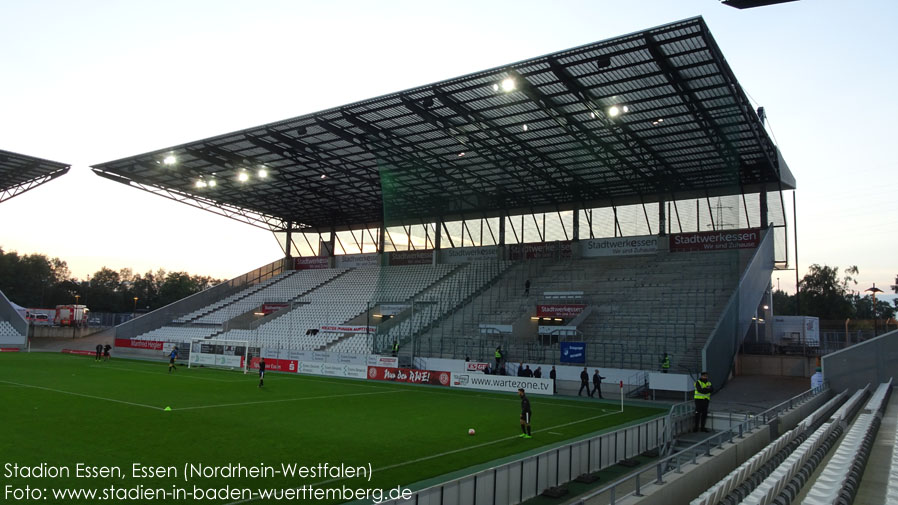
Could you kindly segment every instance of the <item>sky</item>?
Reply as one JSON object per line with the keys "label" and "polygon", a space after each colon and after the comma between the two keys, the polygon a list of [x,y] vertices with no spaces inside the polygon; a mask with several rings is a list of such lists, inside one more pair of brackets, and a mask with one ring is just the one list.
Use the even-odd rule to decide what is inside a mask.
{"label": "sky", "polygon": [[[898,273],[898,197],[893,139],[898,106],[893,89],[898,79],[898,57],[892,32],[898,24],[898,3],[886,0],[805,0],[744,11],[725,6],[717,0],[383,1],[96,1],[2,0],[0,8],[0,149],[71,164],[68,175],[0,204],[0,248],[22,254],[40,253],[66,260],[73,275],[82,279],[105,266],[115,269],[184,271],[228,279],[278,259],[283,253],[271,233],[94,176],[91,165],[317,111],[701,15],[754,106],[765,106],[770,131],[797,181],[798,268],[801,276],[812,263],[859,267],[859,291],[874,283],[886,291]],[[794,291],[794,272],[774,272],[773,284]]]}

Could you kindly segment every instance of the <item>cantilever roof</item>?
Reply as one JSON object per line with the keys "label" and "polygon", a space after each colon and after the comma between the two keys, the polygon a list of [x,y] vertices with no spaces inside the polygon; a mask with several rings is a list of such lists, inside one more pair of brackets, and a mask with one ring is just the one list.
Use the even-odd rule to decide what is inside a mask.
{"label": "cantilever roof", "polygon": [[[794,188],[795,181],[721,53],[702,17],[695,18],[339,107],[93,166],[98,175],[260,226],[282,231],[289,221],[294,229],[343,229],[376,224],[498,215],[508,213],[571,209]],[[258,178],[258,170],[264,167],[269,177]],[[506,79],[513,80],[513,89],[506,90]]]}
{"label": "cantilever roof", "polygon": [[6,151],[0,150],[0,203],[21,194],[67,173],[70,168],[70,165]]}

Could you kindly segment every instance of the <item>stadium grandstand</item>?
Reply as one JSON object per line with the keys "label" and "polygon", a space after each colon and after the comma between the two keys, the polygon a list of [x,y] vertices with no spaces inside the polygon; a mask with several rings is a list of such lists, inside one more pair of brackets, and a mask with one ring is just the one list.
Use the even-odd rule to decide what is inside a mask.
{"label": "stadium grandstand", "polygon": [[[70,170],[70,165],[2,150],[0,150],[0,203],[38,187],[66,174]],[[28,333],[28,324],[21,312],[0,292],[0,348],[20,348],[25,345]]]}
{"label": "stadium grandstand", "polygon": [[[97,175],[275,232],[286,257],[226,285],[118,328],[118,338],[154,339],[193,336],[250,338],[259,345],[309,350],[354,349],[382,353],[398,341],[403,362],[411,364],[418,358],[491,359],[494,347],[503,346],[512,361],[558,362],[565,341],[585,342],[588,362],[608,368],[655,370],[657,357],[670,352],[676,371],[694,374],[707,367],[718,384],[726,381],[737,348],[766,294],[772,269],[788,264],[788,237],[783,191],[795,189],[795,180],[700,17],[324,111],[93,166]],[[364,328],[363,334],[321,331],[323,326]],[[274,312],[262,309],[269,301],[284,307]]]}
{"label": "stadium grandstand", "polygon": [[[94,165],[96,175],[273,232],[284,255],[250,272],[115,327],[116,352],[145,356],[178,344],[189,363],[252,367],[264,356],[270,370],[373,379],[381,364],[400,370],[445,370],[453,386],[465,386],[471,372],[493,362],[497,348],[510,376],[522,365],[558,368],[560,382],[575,383],[582,367],[600,368],[613,389],[638,395],[651,391],[690,396],[697,373],[706,369],[717,389],[733,378],[738,350],[767,309],[772,271],[793,267],[785,196],[797,183],[702,18],[698,17],[315,113]],[[622,478],[585,489],[571,503],[807,503],[847,503],[858,494],[866,460],[891,461],[892,476],[898,469],[895,455],[872,442],[894,436],[894,411],[887,422],[896,334],[892,333],[823,359],[827,383],[753,415],[713,414],[711,438],[692,433],[692,402],[674,405],[667,416],[558,444],[416,487],[414,499],[389,503],[521,503],[571,481],[654,451],[651,463]],[[663,355],[670,355],[671,367],[660,374]],[[577,387],[565,384],[558,393],[573,394]]]}

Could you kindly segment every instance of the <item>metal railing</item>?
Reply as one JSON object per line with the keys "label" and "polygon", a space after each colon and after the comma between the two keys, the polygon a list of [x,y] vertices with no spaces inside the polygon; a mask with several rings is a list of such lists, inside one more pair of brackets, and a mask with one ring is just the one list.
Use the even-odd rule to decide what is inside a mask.
{"label": "metal railing", "polygon": [[[828,384],[806,391],[754,416],[747,414],[742,422],[678,452],[662,459],[654,464],[646,467],[617,480],[612,483],[582,497],[570,505],[581,505],[592,499],[605,495],[609,498],[608,505],[614,505],[618,499],[630,494],[619,496],[621,488],[632,489],[635,496],[642,496],[642,487],[647,484],[664,484],[664,476],[673,471],[681,473],[684,464],[697,464],[698,457],[711,455],[712,448],[721,448],[725,442],[732,443],[737,438],[742,438],[746,434],[778,417],[785,412],[803,403],[828,389]],[[645,479],[645,474],[651,474],[650,479]],[[678,405],[686,405],[692,402],[685,402]]]}

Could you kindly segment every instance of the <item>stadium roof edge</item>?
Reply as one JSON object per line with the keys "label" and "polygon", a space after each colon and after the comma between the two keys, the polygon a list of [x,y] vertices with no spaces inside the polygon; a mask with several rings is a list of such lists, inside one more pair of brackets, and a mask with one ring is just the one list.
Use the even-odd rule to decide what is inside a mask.
{"label": "stadium roof edge", "polygon": [[[731,194],[795,187],[795,180],[735,78],[701,17],[695,17],[629,34],[357,102],[92,166],[93,171],[108,178],[201,207],[218,206],[265,217],[249,223],[277,230],[289,222],[306,229],[350,228],[369,223],[395,223],[456,216],[482,217],[543,209],[559,210]],[[272,175],[268,180],[255,177],[257,169],[263,168]],[[510,91],[499,91],[507,79],[513,79]],[[176,162],[162,164],[171,153]]]}
{"label": "stadium roof edge", "polygon": [[68,173],[72,165],[8,151],[0,150],[0,203],[15,197]]}

